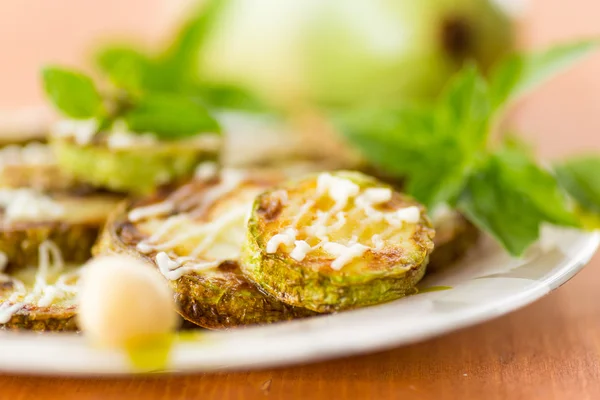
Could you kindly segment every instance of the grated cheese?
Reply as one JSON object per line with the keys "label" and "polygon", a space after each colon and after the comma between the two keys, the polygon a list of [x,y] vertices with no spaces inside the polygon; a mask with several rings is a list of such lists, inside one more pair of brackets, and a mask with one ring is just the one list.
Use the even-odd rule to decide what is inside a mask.
{"label": "grated cheese", "polygon": [[34,190],[26,188],[18,189],[0,189],[0,205],[4,210],[4,218],[7,222],[18,221],[24,221],[55,220],[64,216],[65,212],[64,207],[47,196]]}
{"label": "grated cheese", "polygon": [[94,118],[90,119],[81,120],[69,119],[65,119],[60,121],[53,127],[52,134],[58,137],[70,137],[74,138],[76,143],[82,146],[91,143],[93,137],[97,132],[99,125],[99,121]]}
{"label": "grated cheese", "polygon": [[219,173],[219,165],[215,162],[210,161],[204,162],[199,164],[195,169],[194,178],[200,181],[209,181],[218,177]]}
{"label": "grated cheese", "polygon": [[[295,247],[289,252],[291,258],[297,261],[303,261],[308,253],[321,247],[336,258],[331,264],[332,269],[339,270],[356,258],[361,256],[369,249],[381,250],[385,245],[384,238],[391,233],[391,228],[401,227],[405,223],[416,224],[420,219],[420,208],[412,206],[392,211],[377,211],[376,206],[387,203],[392,199],[393,193],[390,188],[368,188],[362,191],[359,186],[350,180],[332,175],[328,173],[321,173],[317,179],[316,198],[308,199],[301,207],[290,227],[279,233],[275,234],[267,243],[266,253],[276,253],[282,245],[286,246],[286,252],[294,243]],[[360,224],[357,233],[345,244],[330,241],[330,236],[344,227],[350,214],[355,214],[361,211],[366,217],[366,221]],[[316,217],[310,224],[300,229],[298,225],[302,219],[317,203],[322,196],[327,196],[334,200],[334,204],[328,211],[316,210]],[[390,226],[379,234],[373,235],[371,239],[373,248],[358,243],[358,237],[362,234],[369,224],[382,222],[383,220]],[[298,236],[304,233],[309,237],[319,238],[319,243],[312,247],[304,240],[297,240]],[[352,198],[354,204],[352,209],[345,210]],[[336,219],[330,224],[332,218]]]}
{"label": "grated cheese", "polygon": [[336,258],[331,264],[331,268],[335,270],[340,270],[354,259],[363,255],[363,254],[370,248],[359,243],[355,243],[348,246],[339,243],[330,242],[323,244],[323,249],[327,252],[335,256]]}
{"label": "grated cheese", "polygon": [[335,209],[342,209],[347,205],[348,201],[360,192],[360,188],[358,185],[347,179],[336,177],[328,173],[321,173],[317,180],[317,197],[326,194],[335,201]]}
{"label": "grated cheese", "polygon": [[10,145],[0,148],[0,168],[18,165],[34,165],[38,166],[45,165],[54,165],[56,161],[53,153],[47,145],[37,142],[31,142],[21,146],[17,145]]}

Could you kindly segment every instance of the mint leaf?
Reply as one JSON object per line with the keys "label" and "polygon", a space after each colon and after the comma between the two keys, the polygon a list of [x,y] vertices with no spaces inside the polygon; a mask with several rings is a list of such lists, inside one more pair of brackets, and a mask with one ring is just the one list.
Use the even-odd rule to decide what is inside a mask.
{"label": "mint leaf", "polygon": [[429,136],[433,131],[433,123],[430,109],[405,108],[391,109],[367,109],[355,110],[335,116],[335,122],[350,143],[358,147],[370,163],[396,177],[402,178],[418,167],[421,157],[426,147],[432,143]]}
{"label": "mint leaf", "polygon": [[217,122],[202,105],[188,97],[172,94],[152,94],[141,98],[132,109],[123,116],[130,130],[140,133],[150,132],[164,140],[176,140],[202,133],[220,133],[220,128]]}
{"label": "mint leaf", "polygon": [[511,150],[501,150],[489,158],[470,178],[458,202],[458,208],[474,223],[481,229],[491,234],[513,255],[519,256],[538,239],[540,226],[545,222],[563,225],[578,226],[578,219],[567,208],[565,199],[559,189],[556,180],[546,171],[540,168],[523,154],[517,153]]}
{"label": "mint leaf", "polygon": [[600,156],[588,156],[580,157],[571,159],[557,165],[554,168],[558,181],[567,192],[585,209],[596,213],[600,213]]}
{"label": "mint leaf", "polygon": [[149,87],[153,80],[152,75],[154,68],[150,59],[145,55],[139,51],[133,48],[124,46],[110,46],[100,50],[96,56],[96,63],[114,85],[121,88],[134,92],[139,92]]}
{"label": "mint leaf", "polygon": [[490,86],[493,106],[497,108],[520,97],[585,57],[598,47],[599,41],[585,41],[554,47],[548,50],[527,55],[519,54],[514,55],[498,65],[492,73]]}
{"label": "mint leaf", "polygon": [[464,186],[466,178],[476,162],[487,141],[488,125],[490,110],[485,83],[474,66],[470,66],[454,78],[439,100],[433,107],[403,108],[362,112],[341,119],[339,123],[340,129],[349,141],[361,149],[368,161],[394,175],[408,179],[406,191],[430,208],[442,202],[453,202]]}
{"label": "mint leaf", "polygon": [[503,186],[513,185],[513,191],[528,199],[537,209],[539,214],[543,216],[544,221],[554,224],[566,226],[578,226],[578,220],[569,209],[567,205],[567,200],[556,179],[548,170],[544,169],[527,153],[515,149],[503,148],[495,153],[493,157],[501,168],[499,177],[503,182]]}
{"label": "mint leaf", "polygon": [[198,95],[206,105],[220,109],[234,109],[256,112],[262,112],[269,111],[265,103],[248,91],[233,85],[202,83],[198,88]]}
{"label": "mint leaf", "polygon": [[505,187],[502,180],[498,179],[498,167],[492,162],[472,175],[468,181],[466,187],[459,200],[458,205],[459,210],[465,214],[467,218],[482,230],[488,232],[500,242],[507,251],[513,255],[520,255],[533,243],[539,238],[540,217],[535,206],[519,194],[512,191],[512,186]]}
{"label": "mint leaf", "polygon": [[72,70],[56,67],[47,67],[42,70],[43,87],[46,93],[56,108],[67,116],[78,119],[83,119],[95,117],[102,115],[104,111],[102,100],[91,78],[81,73]]}
{"label": "mint leaf", "polygon": [[185,23],[172,41],[170,46],[159,58],[160,63],[163,65],[165,70],[174,77],[178,76],[180,79],[187,80],[194,79],[198,69],[198,61],[199,53],[205,41],[208,34],[211,30],[221,12],[228,4],[228,0],[210,0],[204,2],[201,9],[193,12],[193,16]]}
{"label": "mint leaf", "polygon": [[437,103],[435,114],[435,125],[436,135],[451,138],[459,142],[463,148],[471,151],[483,148],[486,144],[489,132],[488,125],[492,110],[490,104],[487,84],[473,63],[464,68],[450,80]]}

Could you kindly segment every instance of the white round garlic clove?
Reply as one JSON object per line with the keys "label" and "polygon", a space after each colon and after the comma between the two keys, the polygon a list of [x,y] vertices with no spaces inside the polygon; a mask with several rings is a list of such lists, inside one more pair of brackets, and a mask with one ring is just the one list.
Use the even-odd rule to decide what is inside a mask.
{"label": "white round garlic clove", "polygon": [[178,321],[172,293],[166,281],[155,268],[139,259],[128,256],[101,256],[90,261],[84,268],[81,283],[79,302],[79,324],[84,333],[96,344],[103,346],[120,347],[171,332],[177,327]]}

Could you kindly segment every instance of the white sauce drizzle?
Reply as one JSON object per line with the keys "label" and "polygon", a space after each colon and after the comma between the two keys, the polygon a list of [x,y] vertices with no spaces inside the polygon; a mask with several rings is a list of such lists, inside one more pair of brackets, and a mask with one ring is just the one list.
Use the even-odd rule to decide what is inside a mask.
{"label": "white sauce drizzle", "polygon": [[136,208],[130,211],[128,215],[128,219],[132,222],[138,222],[147,218],[151,217],[155,217],[169,213],[173,210],[173,203],[167,201],[147,206],[141,207]]}
{"label": "white sauce drizzle", "polygon": [[266,248],[267,253],[274,253],[278,250],[281,245],[290,246],[294,243],[297,235],[297,231],[292,228],[288,228],[281,233],[273,236],[268,242]]}
{"label": "white sauce drizzle", "polygon": [[164,252],[159,252],[155,259],[161,273],[169,280],[176,280],[187,274],[200,272],[218,267],[222,261],[220,260],[205,262],[192,263],[188,265],[183,265],[184,260],[173,260]]}
{"label": "white sauce drizzle", "polygon": [[303,240],[293,242],[295,243],[295,247],[291,253],[290,252],[290,257],[295,260],[299,262],[301,262],[312,249],[312,248],[307,242]]}
{"label": "white sauce drizzle", "polygon": [[[41,307],[49,307],[57,301],[75,296],[78,288],[77,282],[79,277],[79,269],[70,273],[60,273],[64,270],[65,266],[60,250],[56,244],[48,240],[46,240],[39,245],[39,262],[35,276],[33,288],[29,291],[23,282],[17,279],[0,273],[0,281],[10,281],[14,284],[13,292],[4,302],[0,303],[0,324],[4,324],[10,321],[13,316],[26,306],[32,304]],[[50,275],[54,276],[60,274],[58,278],[53,284],[49,284]]]}
{"label": "white sauce drizzle", "polygon": [[[243,238],[231,234],[230,229],[238,226],[243,228],[251,210],[253,197],[246,203],[240,204],[206,223],[196,225],[190,224],[173,236],[168,235],[177,228],[203,215],[218,201],[228,195],[240,186],[246,178],[242,171],[234,170],[227,170],[223,172],[221,182],[209,188],[198,196],[186,185],[150,210],[146,207],[141,212],[144,218],[164,215],[164,210],[169,207],[159,205],[166,203],[173,209],[177,201],[177,209],[183,211],[162,221],[151,236],[137,244],[137,249],[144,253],[158,252],[155,259],[161,273],[169,280],[176,280],[187,274],[200,272],[216,268],[225,260],[238,258]],[[197,260],[202,254],[220,246],[228,249],[227,258],[218,258],[213,260],[201,261]],[[174,255],[171,251],[182,244],[194,240],[194,246],[185,257]],[[140,213],[139,208],[131,211],[128,218],[133,222],[141,221],[132,219],[138,217]]]}

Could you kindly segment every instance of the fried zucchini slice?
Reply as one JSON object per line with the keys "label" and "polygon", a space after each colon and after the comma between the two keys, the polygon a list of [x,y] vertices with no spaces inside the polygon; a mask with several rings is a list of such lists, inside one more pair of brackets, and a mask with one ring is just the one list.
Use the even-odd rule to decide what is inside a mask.
{"label": "fried zucchini slice", "polygon": [[0,113],[0,187],[28,187],[48,191],[65,190],[73,188],[75,184],[72,178],[61,171],[47,142],[51,116],[47,109],[27,108],[4,114]]}
{"label": "fried zucchini slice", "polygon": [[65,256],[66,262],[83,263],[91,256],[91,249],[107,217],[121,200],[120,196],[105,194],[98,194],[79,196],[66,193],[47,194],[31,189],[0,189],[0,253],[7,258],[7,272],[38,263],[38,249],[42,242],[49,240],[56,244]]}
{"label": "fried zucchini slice", "polygon": [[376,304],[396,299],[412,292],[416,284],[424,275],[428,257],[433,249],[434,232],[423,207],[411,198],[393,191],[389,186],[360,173],[342,171],[333,173],[323,173],[293,181],[259,195],[254,204],[248,224],[247,238],[242,255],[242,269],[247,277],[259,285],[266,292],[288,304],[321,312],[329,312]]}
{"label": "fried zucchini slice", "polygon": [[38,331],[71,331],[78,330],[75,317],[77,308],[77,288],[81,266],[65,265],[60,250],[57,245],[48,240],[39,245],[39,265],[23,268],[9,275],[0,272],[0,328],[11,329],[24,329]]}
{"label": "fried zucchini slice", "polygon": [[[204,161],[212,161],[217,160],[221,145],[221,137],[215,133],[199,134],[187,139],[160,141],[150,134],[141,135],[128,132],[118,125],[113,131],[101,133],[92,137],[81,139],[81,132],[93,134],[95,131],[89,127],[80,126],[83,122],[63,121],[51,136],[51,144],[60,166],[64,171],[78,180],[96,187],[105,188],[113,191],[140,194],[150,194],[159,186],[185,180],[192,176],[198,164]],[[95,124],[90,127],[95,129]]]}
{"label": "fried zucchini slice", "polygon": [[429,272],[439,271],[453,265],[457,261],[459,260],[476,244],[479,237],[479,230],[459,212],[455,210],[443,208],[434,212],[431,218],[436,232],[434,243],[435,247],[430,257],[430,260],[427,268]]}
{"label": "fried zucchini slice", "polygon": [[60,169],[52,151],[50,147],[45,143],[36,141],[20,144],[11,144],[0,148],[0,188],[31,188],[42,191],[65,191],[84,186],[79,184],[70,176],[66,174]]}
{"label": "fried zucchini slice", "polygon": [[279,176],[256,174],[249,176],[237,173],[224,173],[220,180],[214,179],[207,182],[193,181],[170,193],[163,193],[150,198],[125,205],[113,215],[95,249],[94,253],[127,253],[148,259],[156,265],[169,282],[174,292],[178,310],[183,318],[205,328],[218,329],[254,324],[262,324],[314,315],[312,311],[287,305],[263,293],[243,276],[239,268],[239,254],[244,240],[246,219],[256,195],[280,180]]}

